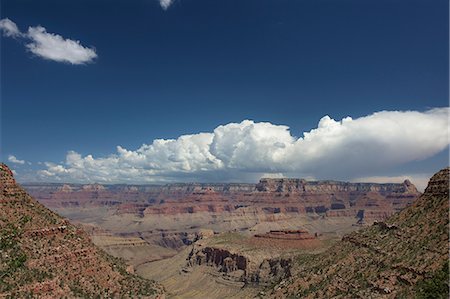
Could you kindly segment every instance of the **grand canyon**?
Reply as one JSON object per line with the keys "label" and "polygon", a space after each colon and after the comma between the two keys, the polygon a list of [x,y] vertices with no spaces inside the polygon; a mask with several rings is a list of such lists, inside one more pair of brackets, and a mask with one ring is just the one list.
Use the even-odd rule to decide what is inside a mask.
{"label": "grand canyon", "polygon": [[0,19],[0,299],[52,298],[246,299],[286,298],[327,299],[449,299],[449,114],[449,1],[311,0],[225,0],[59,1],[1,0]]}
{"label": "grand canyon", "polygon": [[[353,183],[332,181],[308,181],[300,179],[262,179],[256,184],[178,184],[156,185],[46,184],[24,184],[31,197],[15,182],[7,165],[1,165],[2,210],[2,277],[1,294],[14,297],[28,294],[44,297],[68,295],[78,297],[105,296],[187,298],[282,298],[286,297],[327,298],[348,294],[357,297],[391,298],[419,294],[416,286],[441,271],[449,261],[446,253],[448,218],[448,168],[434,175],[423,195],[408,181],[398,184]],[[81,273],[83,280],[73,285],[74,273]]]}

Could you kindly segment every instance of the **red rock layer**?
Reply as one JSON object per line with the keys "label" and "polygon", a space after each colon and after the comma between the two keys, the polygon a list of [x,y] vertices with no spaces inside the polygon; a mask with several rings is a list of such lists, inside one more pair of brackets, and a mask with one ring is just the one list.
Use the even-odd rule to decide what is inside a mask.
{"label": "red rock layer", "polygon": [[107,206],[115,208],[118,213],[131,213],[145,217],[154,214],[172,215],[179,214],[190,214],[203,212],[210,213],[243,212],[241,208],[250,207],[257,213],[270,214],[286,213],[303,214],[318,214],[334,217],[353,216],[372,219],[383,219],[411,204],[420,194],[412,183],[407,180],[401,184],[350,183],[346,182],[328,181],[309,182],[301,179],[261,179],[258,184],[171,184],[163,186],[91,185],[57,184],[26,185],[27,190],[40,201],[49,207],[76,207]]}

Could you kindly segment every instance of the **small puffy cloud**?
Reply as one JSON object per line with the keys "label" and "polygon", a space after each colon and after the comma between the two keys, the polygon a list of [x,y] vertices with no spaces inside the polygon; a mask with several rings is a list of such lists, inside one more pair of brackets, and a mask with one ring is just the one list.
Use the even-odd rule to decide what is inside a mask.
{"label": "small puffy cloud", "polygon": [[165,10],[167,10],[169,7],[170,6],[173,4],[174,0],[159,0],[160,6]]}
{"label": "small puffy cloud", "polygon": [[15,23],[9,19],[7,18],[0,20],[0,29],[3,33],[5,36],[12,37],[17,37],[22,35],[22,34]]}
{"label": "small puffy cloud", "polygon": [[285,176],[343,179],[348,180],[372,176],[381,171],[403,164],[428,158],[448,148],[449,108],[438,108],[423,112],[413,111],[383,111],[355,119],[348,117],[338,121],[326,115],[321,119],[316,128],[304,133],[300,138],[295,137],[287,126],[249,120],[218,126],[213,132],[183,135],[175,139],[158,139],[135,150],[130,150],[118,145],[115,153],[105,157],[83,156],[71,150],[67,155],[65,163],[60,164],[46,163],[46,168],[39,173],[42,180],[54,180],[84,182],[103,182],[107,183],[128,182],[139,183],[198,180],[207,181],[230,181],[255,180],[262,176],[276,176],[281,173]]}
{"label": "small puffy cloud", "polygon": [[18,159],[13,155],[9,155],[8,157],[8,161],[12,163],[18,164],[22,165],[26,163],[24,160],[20,160]]}
{"label": "small puffy cloud", "polygon": [[33,53],[42,58],[60,62],[65,62],[73,64],[84,64],[93,61],[97,56],[97,55],[94,49],[82,46],[79,41],[69,39],[65,39],[61,36],[56,34],[47,33],[45,28],[40,26],[35,27],[29,27],[27,35],[32,42],[29,43],[25,46]]}
{"label": "small puffy cloud", "polygon": [[58,34],[48,33],[43,26],[29,27],[27,33],[21,33],[15,23],[8,19],[2,19],[0,22],[0,28],[3,32],[4,35],[12,37],[20,37],[26,41],[26,48],[32,53],[39,57],[50,60],[59,62],[63,62],[77,65],[92,62],[97,56],[95,49],[83,46],[79,41],[64,38]]}

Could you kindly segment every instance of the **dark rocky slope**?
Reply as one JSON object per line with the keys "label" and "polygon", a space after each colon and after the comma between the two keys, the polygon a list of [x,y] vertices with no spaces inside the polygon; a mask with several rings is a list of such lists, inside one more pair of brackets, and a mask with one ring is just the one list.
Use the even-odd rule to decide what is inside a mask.
{"label": "dark rocky slope", "polygon": [[48,298],[78,297],[95,298],[133,298],[137,297],[152,298],[160,298],[164,296],[162,289],[155,283],[133,275],[121,260],[111,257],[93,245],[85,233],[45,207],[29,196],[21,187],[17,185],[9,168],[4,164],[0,164],[0,297],[25,298],[31,297]]}
{"label": "dark rocky slope", "polygon": [[384,222],[377,222],[372,226],[347,235],[338,243],[322,254],[314,255],[303,255],[292,265],[290,278],[282,281],[269,291],[272,297],[279,298],[437,298],[448,298],[449,234],[449,167],[433,175],[424,194],[413,205],[394,215]]}

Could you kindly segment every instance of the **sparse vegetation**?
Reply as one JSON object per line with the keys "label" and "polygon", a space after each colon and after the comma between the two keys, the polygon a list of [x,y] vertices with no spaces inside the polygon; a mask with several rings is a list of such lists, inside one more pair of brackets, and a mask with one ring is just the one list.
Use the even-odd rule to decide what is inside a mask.
{"label": "sparse vegetation", "polygon": [[449,203],[449,169],[445,169],[434,176],[431,182],[433,191],[423,195],[410,207],[395,215],[384,223],[372,226],[357,232],[346,235],[341,242],[337,243],[324,253],[313,255],[302,255],[297,258],[290,283],[282,286],[277,285],[271,290],[284,297],[295,296],[310,296],[316,298],[329,298],[338,296],[367,298],[377,296],[384,296],[388,295],[397,298],[449,298],[449,262],[448,251]]}
{"label": "sparse vegetation", "polygon": [[445,263],[442,268],[435,272],[433,276],[427,279],[425,279],[419,282],[416,287],[417,297],[419,299],[445,299],[449,298],[449,263]]}
{"label": "sparse vegetation", "polygon": [[115,297],[126,298],[155,295],[163,291],[153,282],[127,273],[125,264],[119,260],[115,260],[93,245],[84,233],[69,224],[56,214],[47,209],[27,195],[14,181],[4,164],[0,164],[0,173],[1,187],[8,191],[0,190],[2,197],[0,212],[0,297],[23,298],[35,298],[44,295],[50,295],[56,298],[72,297],[91,298],[106,298]]}

